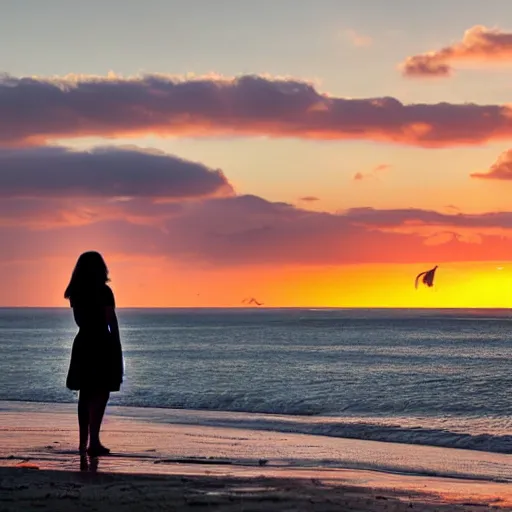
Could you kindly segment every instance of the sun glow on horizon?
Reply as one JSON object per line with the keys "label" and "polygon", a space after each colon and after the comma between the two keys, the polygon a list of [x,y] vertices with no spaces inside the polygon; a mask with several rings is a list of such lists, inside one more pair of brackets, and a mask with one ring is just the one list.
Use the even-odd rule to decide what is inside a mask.
{"label": "sun glow on horizon", "polygon": [[[242,302],[245,297],[254,297],[266,307],[401,308],[508,308],[512,306],[512,266],[504,262],[473,262],[439,264],[433,288],[421,285],[415,290],[414,281],[417,274],[431,267],[432,263],[399,265],[350,265],[323,267],[245,267],[216,269],[179,267],[163,259],[139,259],[116,257],[110,258],[105,254],[111,270],[112,286],[119,307],[247,307]],[[8,281],[19,282],[15,265],[7,276],[7,282],[0,294],[0,304],[4,306],[68,306],[62,295],[75,260],[47,260],[42,270],[40,262],[23,263],[23,268],[31,267],[21,278],[23,293],[14,293]]]}

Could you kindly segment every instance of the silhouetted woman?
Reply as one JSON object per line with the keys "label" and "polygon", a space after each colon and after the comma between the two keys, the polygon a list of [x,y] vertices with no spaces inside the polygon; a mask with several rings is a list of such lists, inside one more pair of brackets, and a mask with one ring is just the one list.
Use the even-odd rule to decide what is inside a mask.
{"label": "silhouetted woman", "polygon": [[106,455],[111,451],[102,445],[99,437],[100,429],[110,392],[119,391],[123,377],[123,359],[113,292],[107,284],[109,280],[107,267],[100,253],[92,251],[84,253],[79,257],[64,295],[70,302],[79,331],[74,340],[66,385],[70,389],[79,391],[78,413],[79,431],[79,450],[81,454],[87,453],[92,456]]}

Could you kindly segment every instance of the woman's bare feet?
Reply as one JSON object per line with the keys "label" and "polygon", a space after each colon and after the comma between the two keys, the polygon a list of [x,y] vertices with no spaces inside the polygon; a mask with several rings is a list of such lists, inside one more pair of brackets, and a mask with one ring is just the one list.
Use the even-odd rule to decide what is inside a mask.
{"label": "woman's bare feet", "polygon": [[100,444],[96,445],[91,445],[87,450],[88,455],[92,457],[104,456],[110,454],[110,449]]}

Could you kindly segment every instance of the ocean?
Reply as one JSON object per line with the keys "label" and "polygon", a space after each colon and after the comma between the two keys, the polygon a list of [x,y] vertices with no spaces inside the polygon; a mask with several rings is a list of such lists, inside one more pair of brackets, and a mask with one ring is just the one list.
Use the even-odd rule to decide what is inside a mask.
{"label": "ocean", "polygon": [[[223,419],[222,415],[212,415],[209,424],[227,426],[229,422],[252,429],[469,449],[512,454],[511,340],[512,314],[505,310],[293,309],[256,309],[118,309],[126,371],[122,392],[112,394],[111,404],[123,406],[250,413]],[[70,309],[21,309],[0,309],[0,400],[53,403],[76,402],[76,394],[64,388],[72,341],[77,331]]]}

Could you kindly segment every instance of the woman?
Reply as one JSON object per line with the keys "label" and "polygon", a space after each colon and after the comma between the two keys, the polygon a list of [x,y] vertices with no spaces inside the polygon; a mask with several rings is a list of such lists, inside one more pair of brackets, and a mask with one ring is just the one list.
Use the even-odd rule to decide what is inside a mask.
{"label": "woman", "polygon": [[64,295],[70,302],[79,331],[74,340],[66,385],[70,389],[79,391],[78,413],[79,431],[79,450],[81,455],[87,453],[91,456],[109,455],[110,450],[101,444],[99,436],[101,425],[108,400],[111,392],[119,391],[123,378],[123,358],[113,292],[107,284],[109,280],[107,267],[102,257],[98,252],[91,251],[84,253],[79,257]]}

